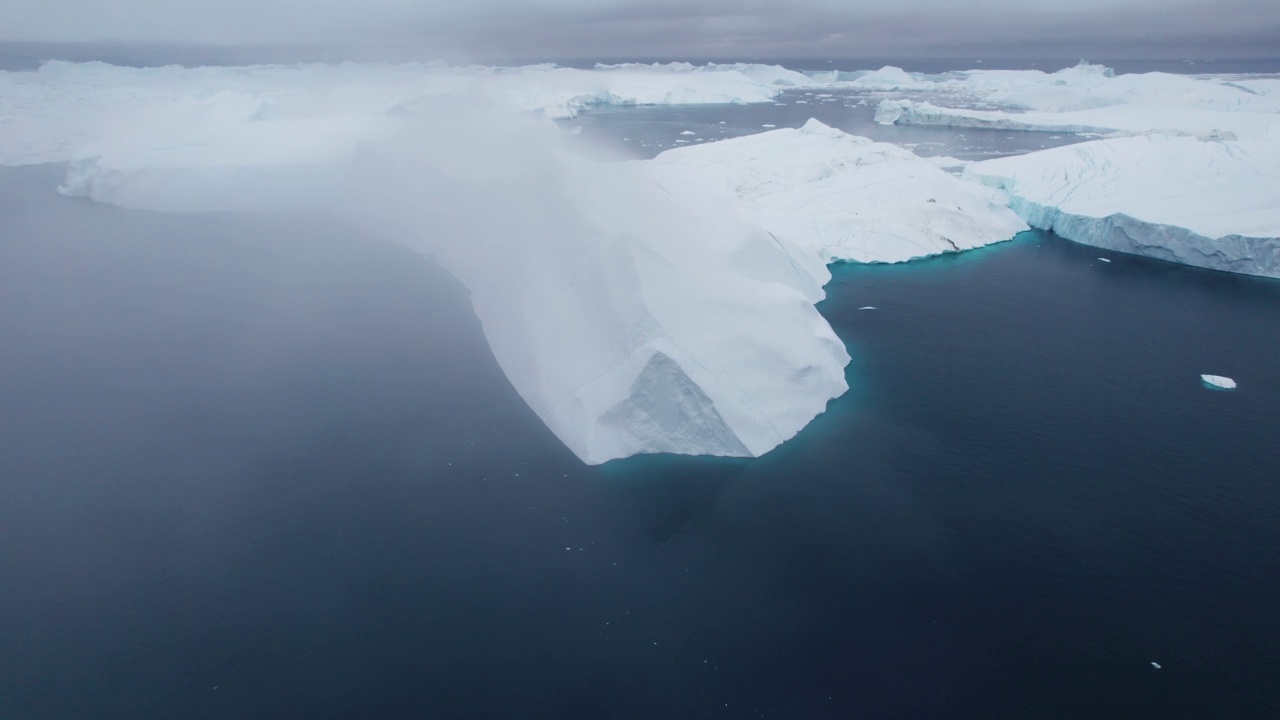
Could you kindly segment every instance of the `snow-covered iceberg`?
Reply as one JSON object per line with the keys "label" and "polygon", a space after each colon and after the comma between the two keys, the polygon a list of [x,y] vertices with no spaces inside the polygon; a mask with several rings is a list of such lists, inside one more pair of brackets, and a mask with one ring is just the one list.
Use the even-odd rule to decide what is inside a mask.
{"label": "snow-covered iceberg", "polygon": [[883,125],[912,125],[1116,136],[1156,133],[1187,136],[1203,139],[1234,139],[1265,134],[1277,119],[1276,115],[1266,113],[1205,110],[1154,105],[1130,105],[1064,112],[987,110],[941,107],[928,102],[906,99],[885,99],[878,104],[875,121]]}
{"label": "snow-covered iceberg", "polygon": [[1201,374],[1202,382],[1211,387],[1226,390],[1231,390],[1236,388],[1237,384],[1234,379],[1228,377],[1210,374]]}
{"label": "snow-covered iceberg", "polygon": [[801,128],[778,130],[691,147],[668,150],[647,163],[651,175],[660,181],[675,176],[696,176],[696,185],[716,191],[735,203],[744,217],[809,258],[805,264],[821,284],[829,278],[825,265],[833,261],[900,262],[937,254],[965,250],[1008,240],[1027,226],[986,189],[958,179],[931,162],[897,146],[850,135],[812,119]]}
{"label": "snow-covered iceberg", "polygon": [[405,106],[458,96],[480,96],[551,118],[570,118],[585,109],[603,105],[750,103],[770,101],[786,89],[821,86],[821,81],[777,66],[745,64],[696,66],[687,64],[601,66],[592,70],[539,65],[510,68],[413,63],[400,65],[267,65],[235,68],[205,67],[127,68],[98,62],[74,63],[54,61],[34,71],[0,71],[0,165],[66,161],[86,147],[133,129],[140,116],[179,112],[226,94],[218,103],[222,111],[247,111],[258,118],[308,120],[349,116],[366,116],[401,112]]}
{"label": "snow-covered iceberg", "polygon": [[556,125],[479,96],[403,105],[396,113],[364,116],[343,114],[307,123],[287,114],[250,112],[233,93],[165,111],[110,141],[95,142],[92,153],[71,162],[62,193],[149,210],[216,210],[290,207],[323,211],[356,228],[432,255],[467,286],[494,355],[515,389],[555,434],[584,461],[595,463],[647,452],[756,457],[793,436],[847,388],[843,374],[849,355],[814,305],[824,294],[812,271],[798,269],[806,260],[739,215],[735,203],[688,177],[667,177],[659,184],[640,163],[598,163],[571,153]]}
{"label": "snow-covered iceberg", "polygon": [[1115,75],[1108,67],[1083,64],[1056,72],[975,70],[916,80],[911,90],[927,99],[895,97],[880,101],[875,118],[880,124],[925,125],[1033,131],[1125,135],[1155,133],[1222,139],[1265,134],[1280,112],[1280,82],[1264,78],[1238,79],[1210,76],[1199,77],[1161,73]]}
{"label": "snow-covered iceberg", "polygon": [[972,163],[965,169],[965,176],[1008,192],[1010,205],[1028,224],[1085,244],[1206,268],[1280,278],[1280,131],[1263,138],[1245,141],[1200,141],[1193,138],[1156,135],[1094,141],[1017,156]]}

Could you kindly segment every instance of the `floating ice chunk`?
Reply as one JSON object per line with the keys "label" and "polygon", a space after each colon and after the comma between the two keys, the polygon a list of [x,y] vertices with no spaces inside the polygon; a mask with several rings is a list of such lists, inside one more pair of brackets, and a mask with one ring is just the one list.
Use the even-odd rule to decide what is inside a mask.
{"label": "floating ice chunk", "polygon": [[1154,661],[1150,663],[1153,668],[1158,670],[1162,669],[1161,663],[1160,665],[1159,663]]}
{"label": "floating ice chunk", "polygon": [[685,130],[680,133],[680,135],[696,135],[695,131]]}
{"label": "floating ice chunk", "polygon": [[777,128],[776,124],[763,124],[762,127],[765,128]]}
{"label": "floating ice chunk", "polygon": [[877,310],[878,308],[874,306],[865,306],[858,308],[858,310]]}
{"label": "floating ice chunk", "polygon": [[1110,263],[1112,262],[1109,258],[1098,257],[1097,259],[1102,262],[1106,263]]}
{"label": "floating ice chunk", "polygon": [[1200,377],[1205,384],[1216,388],[1229,390],[1237,387],[1236,383],[1233,379],[1228,377],[1208,374],[1202,374]]}

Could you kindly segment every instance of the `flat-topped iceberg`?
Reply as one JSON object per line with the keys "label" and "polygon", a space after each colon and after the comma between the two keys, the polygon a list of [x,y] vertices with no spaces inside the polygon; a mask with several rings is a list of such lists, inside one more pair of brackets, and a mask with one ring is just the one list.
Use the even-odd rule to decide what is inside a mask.
{"label": "flat-topped iceberg", "polygon": [[176,112],[223,94],[239,97],[258,119],[272,118],[304,121],[342,116],[395,114],[412,105],[457,96],[480,96],[552,118],[567,118],[594,106],[768,102],[789,88],[824,86],[819,80],[777,66],[748,64],[694,66],[689,64],[601,66],[593,70],[537,65],[510,68],[414,63],[395,65],[345,63],[338,65],[268,65],[234,68],[212,67],[128,68],[98,62],[76,63],[54,61],[34,71],[0,71],[0,165],[67,161],[99,141],[111,141],[122,131],[131,131],[139,116]]}
{"label": "flat-topped iceberg", "polygon": [[1228,139],[1265,134],[1277,119],[1276,115],[1267,113],[1173,108],[1162,105],[1129,105],[1065,112],[988,110],[940,107],[929,102],[904,99],[885,99],[878,104],[875,121],[883,125],[907,125],[1120,136],[1154,133],[1189,136],[1201,139]]}
{"label": "flat-topped iceberg", "polygon": [[1126,135],[1152,133],[1224,139],[1265,134],[1280,112],[1280,81],[1263,78],[1200,77],[1160,73],[1117,75],[1102,66],[1083,64],[1053,73],[1033,71],[975,70],[919,79],[911,90],[922,97],[884,99],[877,108],[876,119],[880,124],[927,125],[1033,131]]}
{"label": "flat-topped iceberg", "polygon": [[1231,378],[1223,376],[1208,374],[1202,374],[1200,377],[1206,385],[1219,389],[1229,390],[1237,388],[1237,383]]}
{"label": "flat-topped iceberg", "polygon": [[824,265],[833,261],[896,262],[979,247],[1006,240],[1027,227],[1008,207],[994,201],[992,192],[942,171],[936,164],[897,146],[851,135],[811,119],[802,128],[778,130],[691,147],[668,150],[647,163],[654,179],[692,175],[698,178],[696,185],[718,192],[736,204],[743,216],[790,247],[798,248],[811,259],[805,261],[821,284],[829,277]]}
{"label": "flat-topped iceberg", "polygon": [[1008,194],[1010,205],[1027,223],[1081,243],[1205,268],[1280,278],[1280,141],[1280,133],[1273,132],[1267,138],[1249,141],[1200,141],[1192,138],[1155,135],[1096,141],[967,165],[965,176],[999,188]]}

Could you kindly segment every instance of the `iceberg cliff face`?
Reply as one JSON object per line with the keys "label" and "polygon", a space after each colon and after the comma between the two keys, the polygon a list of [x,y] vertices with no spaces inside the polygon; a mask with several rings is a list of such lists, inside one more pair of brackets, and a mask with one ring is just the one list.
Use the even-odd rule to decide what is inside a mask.
{"label": "iceberg cliff face", "polygon": [[1211,269],[1280,278],[1280,144],[1277,132],[1268,137],[1256,140],[1207,142],[1185,137],[1147,136],[1097,141],[971,164],[965,169],[966,176],[1008,192],[1011,207],[1031,226],[1054,231],[1066,238],[1086,244]]}

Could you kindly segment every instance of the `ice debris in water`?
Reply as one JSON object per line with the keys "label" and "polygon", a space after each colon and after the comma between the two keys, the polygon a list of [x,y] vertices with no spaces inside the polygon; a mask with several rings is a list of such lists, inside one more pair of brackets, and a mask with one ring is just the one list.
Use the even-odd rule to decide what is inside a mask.
{"label": "ice debris in water", "polygon": [[1228,377],[1208,374],[1202,374],[1200,377],[1204,383],[1215,388],[1226,389],[1234,389],[1238,386],[1233,379]]}

